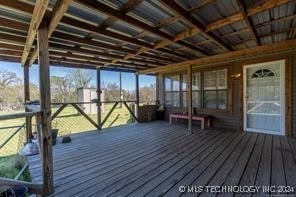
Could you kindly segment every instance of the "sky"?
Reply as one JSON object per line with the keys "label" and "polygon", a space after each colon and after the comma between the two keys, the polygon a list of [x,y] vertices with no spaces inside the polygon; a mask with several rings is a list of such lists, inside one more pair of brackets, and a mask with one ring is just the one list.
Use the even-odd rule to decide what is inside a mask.
{"label": "sky", "polygon": [[[0,70],[5,70],[13,72],[15,72],[19,78],[23,79],[23,70],[20,63],[14,63],[4,62],[0,61]],[[135,75],[132,73],[126,73],[122,72],[122,88],[128,90],[135,90]],[[119,74],[118,72],[106,71],[101,71],[101,83],[107,82],[111,83],[115,83],[119,84]],[[53,76],[58,76],[62,77],[68,74],[74,70],[73,68],[58,67],[52,66],[50,68],[50,75]],[[39,83],[39,70],[38,65],[32,65],[30,68],[30,82],[35,84],[38,85]],[[155,83],[155,76],[141,75],[139,77],[139,86],[142,87],[146,85],[147,87],[151,84]],[[94,76],[91,85],[95,87],[96,85],[96,71],[94,70],[86,70]]]}

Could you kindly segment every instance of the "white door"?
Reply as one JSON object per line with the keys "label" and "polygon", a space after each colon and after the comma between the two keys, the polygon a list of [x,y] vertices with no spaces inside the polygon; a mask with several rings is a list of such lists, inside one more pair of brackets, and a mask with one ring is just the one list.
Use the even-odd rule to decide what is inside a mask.
{"label": "white door", "polygon": [[285,135],[285,60],[281,60],[279,61],[275,61],[257,64],[248,65],[244,67],[244,113],[244,131],[267,133],[272,134]]}

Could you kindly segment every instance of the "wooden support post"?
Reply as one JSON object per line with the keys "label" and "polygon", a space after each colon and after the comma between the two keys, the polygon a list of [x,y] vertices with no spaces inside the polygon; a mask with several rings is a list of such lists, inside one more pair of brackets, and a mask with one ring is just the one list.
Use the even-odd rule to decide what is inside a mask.
{"label": "wooden support post", "polygon": [[101,89],[101,75],[100,68],[98,68],[97,71],[97,121],[98,129],[100,130],[102,129],[101,122],[101,106],[102,108],[101,97],[102,92]]}
{"label": "wooden support post", "polygon": [[[27,64],[23,66],[24,72],[24,98],[26,104],[28,100],[29,102],[30,100],[30,95],[29,78],[29,67]],[[26,117],[26,141],[29,142],[33,135],[32,134],[32,117]],[[28,111],[26,108],[26,112]]]}
{"label": "wooden support post", "polygon": [[188,68],[187,76],[188,78],[188,106],[188,134],[192,134],[192,65],[189,65]]}
{"label": "wooden support post", "polygon": [[48,24],[43,21],[38,31],[37,36],[37,40],[39,52],[39,59],[38,57],[39,62],[40,94],[40,105],[41,115],[40,119],[41,127],[41,140],[40,138],[41,146],[42,171],[43,179],[43,192],[45,196],[54,192],[53,177],[53,161],[52,148],[51,113],[51,108],[50,85],[49,61],[48,38]]}
{"label": "wooden support post", "polygon": [[[123,99],[122,90],[122,74],[123,73],[119,72],[119,85],[120,97],[120,101],[124,100]],[[119,103],[120,107],[121,109],[122,107],[122,102]]]}
{"label": "wooden support post", "polygon": [[137,73],[135,77],[136,77],[136,113],[135,111],[137,119],[135,120],[138,120],[139,116],[139,76]]}

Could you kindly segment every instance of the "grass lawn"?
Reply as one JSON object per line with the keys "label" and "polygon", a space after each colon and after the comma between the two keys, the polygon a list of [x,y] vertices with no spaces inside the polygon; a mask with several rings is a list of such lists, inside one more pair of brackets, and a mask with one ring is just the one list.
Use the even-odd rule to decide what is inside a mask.
{"label": "grass lawn", "polygon": [[[17,155],[25,140],[25,129],[23,128],[0,150],[0,177],[13,178],[17,175],[20,170],[25,163],[25,159]],[[68,106],[61,112],[57,118],[52,121],[52,127],[59,129],[59,136],[67,135],[96,129],[87,119],[76,111],[72,106]],[[120,106],[118,105],[102,127],[105,128],[117,126],[127,124],[132,122],[131,116],[129,112],[124,105]],[[1,145],[19,128],[13,128],[9,129],[7,128],[1,129],[2,127],[19,126],[25,123],[25,119],[23,118],[10,120],[0,121],[0,145]],[[114,104],[105,104],[104,109],[101,116],[102,122],[110,110]],[[26,171],[23,176],[23,180],[30,181],[29,171]],[[97,123],[97,114],[92,114],[94,115],[88,115]],[[21,111],[15,111],[13,112],[0,112],[0,115],[11,113],[17,113]],[[58,108],[56,107],[52,109],[52,115]],[[35,124],[35,120],[33,118],[33,129]]]}

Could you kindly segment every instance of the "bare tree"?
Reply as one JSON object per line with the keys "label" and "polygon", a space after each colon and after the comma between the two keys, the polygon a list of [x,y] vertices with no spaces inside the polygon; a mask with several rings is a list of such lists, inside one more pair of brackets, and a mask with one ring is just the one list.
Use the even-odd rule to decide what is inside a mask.
{"label": "bare tree", "polygon": [[5,70],[0,70],[0,89],[2,89],[10,85],[15,85],[20,83],[21,81],[21,79],[17,77],[17,74],[16,73]]}
{"label": "bare tree", "polygon": [[74,86],[75,88],[90,87],[90,84],[94,76],[93,74],[87,73],[87,71],[85,70],[78,69],[74,70],[71,74],[72,80],[73,78]]}

